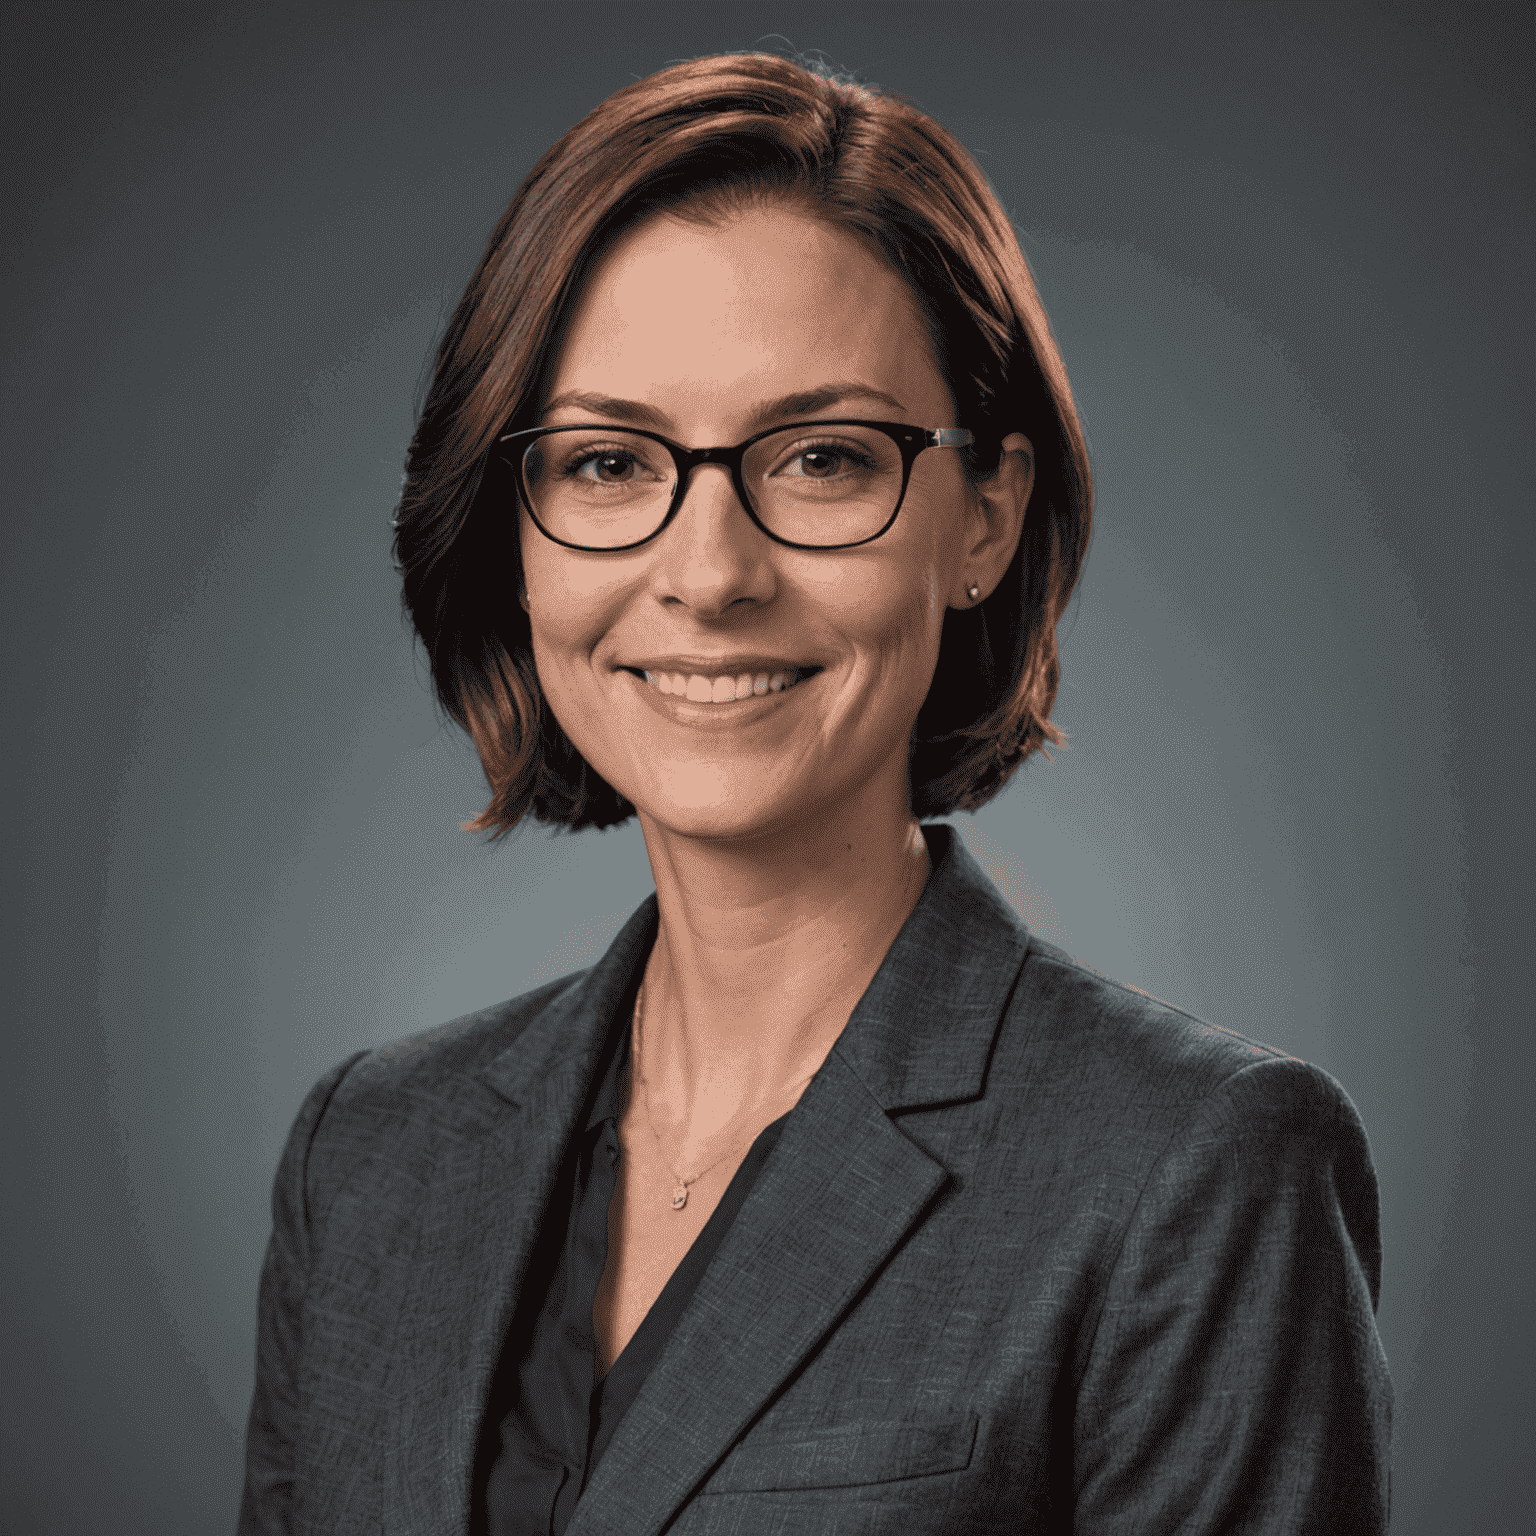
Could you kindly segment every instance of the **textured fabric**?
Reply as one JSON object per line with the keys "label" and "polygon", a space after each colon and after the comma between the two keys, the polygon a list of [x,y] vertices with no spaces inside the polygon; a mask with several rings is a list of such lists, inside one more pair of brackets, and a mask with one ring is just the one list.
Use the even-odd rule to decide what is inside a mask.
{"label": "textured fabric", "polygon": [[[1390,1387],[1374,1323],[1380,1264],[1376,1185],[1362,1125],[1342,1088],[1322,1071],[1107,980],[1026,932],[949,828],[926,827],[935,867],[917,905],[782,1133],[578,1502],[567,1536],[786,1536],[971,1533],[1376,1533],[1386,1531]],[[498,1358],[557,1180],[621,1009],[657,931],[652,896],[593,969],[335,1068],[302,1106],[278,1170],[259,1310],[257,1376],[240,1531],[439,1536],[468,1529],[476,1447]]]}
{"label": "textured fabric", "polygon": [[593,1102],[546,1214],[492,1389],[481,1443],[486,1474],[476,1473],[470,1528],[479,1536],[564,1536],[580,1495],[629,1406],[642,1387],[777,1140],[787,1114],[760,1130],[706,1223],[609,1371],[598,1380],[592,1310],[607,1256],[609,1210],[621,1151],[616,1127],[623,1110],[623,1084],[630,1057],[629,1003],[620,1012]]}

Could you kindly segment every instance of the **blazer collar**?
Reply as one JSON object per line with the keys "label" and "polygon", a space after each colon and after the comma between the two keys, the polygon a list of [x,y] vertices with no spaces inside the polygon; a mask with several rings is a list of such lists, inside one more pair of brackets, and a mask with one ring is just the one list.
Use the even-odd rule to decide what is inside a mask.
{"label": "blazer collar", "polygon": [[504,1101],[518,1108],[545,1101],[551,1084],[576,1076],[589,1091],[605,1046],[628,1021],[645,962],[653,945],[658,925],[657,897],[652,893],[629,918],[600,961],[575,984],[533,1019],[515,1042],[482,1069],[478,1078]]}
{"label": "blazer collar", "polygon": [[376,1410],[384,1420],[377,1442],[384,1464],[383,1530],[391,1536],[467,1528],[475,1450],[495,1371],[564,1157],[587,1104],[610,1028],[620,1027],[656,930],[654,895],[632,916],[598,965],[565,988],[520,1030],[515,1040],[482,1068],[440,1084],[434,1092],[437,1139],[431,1175],[417,1191],[401,1234],[390,1243],[409,1255],[399,1295],[389,1302],[395,1386]]}
{"label": "blazer collar", "polygon": [[[948,1172],[898,1130],[890,1111],[971,1099],[980,1094],[993,1040],[1028,947],[1027,933],[948,826],[925,827],[933,866],[923,893],[839,1039],[790,1116],[777,1145],[645,1385],[625,1416],[576,1511],[568,1536],[659,1531],[831,1327],[948,1180]],[[598,964],[554,997],[505,1050],[467,1079],[446,1086],[446,1131],[432,1177],[414,1203],[413,1228],[396,1241],[416,1254],[399,1305],[398,1389],[389,1394],[387,1531],[456,1528],[467,1519],[470,1469],[490,1382],[564,1154],[591,1098],[605,1048],[625,1025],[658,924],[654,894],[633,914]]]}
{"label": "blazer collar", "polygon": [[947,824],[924,826],[933,868],[919,900],[833,1048],[886,1112],[974,1098],[980,1094],[993,1040],[1030,942],[1027,930]]}
{"label": "blazer collar", "polygon": [[[932,867],[925,889],[833,1048],[886,1111],[972,1098],[980,1093],[991,1041],[1030,940],[1026,929],[970,855],[951,825],[924,825]],[[513,1106],[545,1100],[551,1084],[575,1074],[590,1088],[605,1045],[626,1021],[659,924],[654,893],[633,913],[596,967],[531,1022],[517,1042],[483,1068],[481,1079]]]}
{"label": "blazer collar", "polygon": [[922,896],[827,1059],[788,1118],[778,1142],[657,1362],[617,1430],[575,1511],[567,1536],[655,1536],[671,1523],[680,1507],[847,1312],[948,1183],[949,1171],[901,1131],[889,1111],[974,1098],[980,1093],[993,1040],[1028,950],[1028,934],[948,827],[925,828],[935,865]]}

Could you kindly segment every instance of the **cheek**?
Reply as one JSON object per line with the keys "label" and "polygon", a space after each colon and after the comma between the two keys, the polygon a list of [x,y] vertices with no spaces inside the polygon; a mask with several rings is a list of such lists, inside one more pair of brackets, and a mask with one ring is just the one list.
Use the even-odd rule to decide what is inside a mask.
{"label": "cheek", "polygon": [[522,556],[525,599],[536,659],[557,663],[591,650],[620,607],[629,584],[624,573],[610,564],[604,567],[551,543],[534,530],[530,538],[525,519]]}
{"label": "cheek", "polygon": [[893,562],[869,571],[862,580],[849,582],[842,595],[842,625],[857,650],[863,652],[867,669],[882,688],[893,690],[887,701],[893,707],[908,694],[915,694],[918,704],[925,693],[937,655],[944,613],[940,575],[928,561],[916,565]]}
{"label": "cheek", "polygon": [[592,653],[610,627],[620,604],[613,593],[590,582],[572,581],[561,563],[535,560],[525,566],[528,620],[535,667],[548,704],[569,734],[575,721],[595,708],[589,697],[596,680],[592,672]]}
{"label": "cheek", "polygon": [[893,597],[893,625],[903,633],[908,645],[930,645],[936,649],[945,614],[958,529],[945,536],[951,520],[932,513],[914,518],[909,529],[910,541],[899,562],[900,577],[884,584]]}
{"label": "cheek", "polygon": [[585,605],[563,600],[551,593],[531,594],[529,621],[534,666],[547,709],[578,751],[602,773],[608,766],[605,746],[610,735],[609,700],[605,697],[600,678],[594,668],[593,653],[606,628]]}
{"label": "cheek", "polygon": [[944,541],[932,527],[914,520],[913,537],[907,547],[880,569],[871,571],[862,586],[861,616],[857,621],[880,696],[870,702],[875,708],[916,718],[931,685],[940,647],[950,584]]}

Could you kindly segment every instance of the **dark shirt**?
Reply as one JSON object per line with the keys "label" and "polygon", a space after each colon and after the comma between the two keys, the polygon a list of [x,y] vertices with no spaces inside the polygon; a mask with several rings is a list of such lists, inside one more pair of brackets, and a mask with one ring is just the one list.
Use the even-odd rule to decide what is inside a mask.
{"label": "dark shirt", "polygon": [[[588,1114],[572,1141],[552,1197],[493,1382],[477,1466],[473,1528],[490,1536],[560,1536],[629,1404],[637,1395],[779,1137],[787,1114],[762,1129],[709,1219],[610,1370],[599,1379],[592,1321],[594,1298],[606,1263],[609,1210],[620,1152],[617,1129],[630,1057],[631,994],[615,1025]],[[658,1221],[670,1215],[663,1192],[658,1192]]]}

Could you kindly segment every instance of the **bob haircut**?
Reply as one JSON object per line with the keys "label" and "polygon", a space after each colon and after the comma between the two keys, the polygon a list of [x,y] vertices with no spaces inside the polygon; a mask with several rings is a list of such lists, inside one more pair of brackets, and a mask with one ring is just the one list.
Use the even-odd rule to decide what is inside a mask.
{"label": "bob haircut", "polygon": [[505,213],[443,336],[408,458],[393,544],[405,610],[425,645],[439,704],[473,738],[493,796],[467,828],[503,836],[526,816],[573,829],[617,825],[635,809],[580,756],[545,702],[534,667],[528,618],[517,598],[522,582],[516,492],[494,453],[498,435],[536,424],[567,320],[585,279],[620,234],[658,212],[709,225],[748,205],[784,201],[872,244],[912,290],[962,425],[977,438],[960,456],[973,487],[997,472],[1003,436],[1022,431],[1035,447],[1036,479],[1017,552],[999,587],[976,608],[946,612],[935,676],[914,728],[910,757],[911,808],[919,818],[978,808],[996,794],[1030,753],[1066,739],[1049,718],[1059,679],[1056,627],[1084,561],[1091,523],[1091,474],[1069,382],[1014,229],[976,162],[948,131],[901,98],[774,54],[712,55],[675,65],[613,93],[542,156]]}

